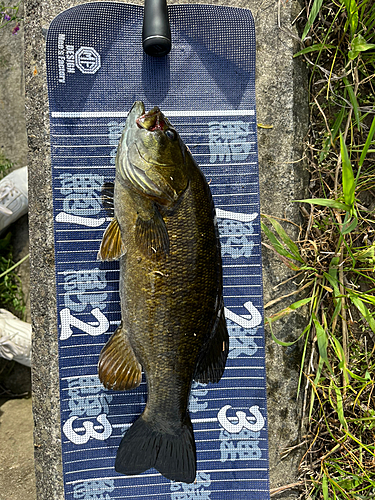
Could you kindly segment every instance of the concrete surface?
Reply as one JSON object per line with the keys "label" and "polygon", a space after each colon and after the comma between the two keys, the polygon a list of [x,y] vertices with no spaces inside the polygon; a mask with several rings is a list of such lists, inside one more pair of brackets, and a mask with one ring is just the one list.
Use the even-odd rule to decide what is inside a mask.
{"label": "concrete surface", "polygon": [[[22,28],[16,35],[13,35],[11,29],[7,27],[0,30],[0,76],[1,80],[0,91],[0,147],[5,156],[14,163],[16,167],[21,167],[27,165],[27,155],[28,157],[24,95],[25,91],[23,65],[24,67],[23,32]],[[14,5],[17,3],[10,0],[5,0],[5,5]],[[22,15],[22,8],[20,12]]]}
{"label": "concrete surface", "polygon": [[32,403],[31,399],[0,400],[0,500],[32,500],[36,498],[34,465],[33,452],[33,432]]}
{"label": "concrete surface", "polygon": [[[63,500],[60,451],[57,346],[55,307],[54,261],[50,172],[48,107],[45,73],[43,30],[58,13],[80,2],[76,0],[26,0],[26,38],[25,53],[26,109],[29,155],[29,176],[32,321],[34,334],[33,399],[37,488],[39,500]],[[219,3],[251,9],[255,18],[257,34],[257,63],[256,86],[258,123],[273,125],[273,129],[259,129],[258,134],[261,189],[261,208],[263,213],[299,221],[297,209],[290,201],[305,196],[306,177],[301,160],[303,137],[307,127],[307,97],[305,72],[291,56],[296,50],[291,21],[300,10],[296,2],[277,0],[238,0],[214,2],[206,1],[201,3]],[[299,403],[295,401],[298,372],[299,350],[280,348],[267,337],[267,375],[271,488],[296,482],[299,457],[298,452],[281,461],[280,451],[298,442],[299,428]],[[0,64],[6,64],[5,71],[0,67],[0,143],[6,150],[8,157],[21,166],[26,164],[26,137],[23,110],[23,63],[21,37],[7,39],[0,33]],[[34,500],[35,490],[22,490],[19,478],[25,477],[30,486],[33,480],[28,471],[32,453],[31,434],[20,434],[17,416],[19,411],[31,427],[30,400],[13,400],[0,407],[0,449],[3,471],[15,467],[20,476],[0,476],[2,484],[6,484],[5,498],[15,500]],[[289,271],[266,250],[263,256],[265,303],[274,298],[292,291],[294,285],[290,283],[276,290],[273,288],[290,276]],[[303,323],[303,316],[297,314],[278,327],[277,334],[283,340],[293,339]],[[299,494],[294,490],[288,490],[272,498],[296,499]],[[3,452],[10,447],[21,451],[13,456]],[[7,90],[3,84],[3,75],[7,75]]]}

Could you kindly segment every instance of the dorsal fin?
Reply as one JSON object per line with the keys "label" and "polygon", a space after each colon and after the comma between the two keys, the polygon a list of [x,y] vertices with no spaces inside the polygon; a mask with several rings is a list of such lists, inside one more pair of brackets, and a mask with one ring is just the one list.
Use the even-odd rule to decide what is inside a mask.
{"label": "dorsal fin", "polygon": [[201,357],[197,365],[194,380],[198,382],[205,383],[211,382],[216,383],[220,380],[223,374],[229,350],[229,339],[224,312],[224,307],[222,307],[218,323],[205,351],[201,355]]}
{"label": "dorsal fin", "polygon": [[108,181],[103,184],[101,191],[101,198],[102,204],[107,213],[110,217],[114,217],[114,183]]}

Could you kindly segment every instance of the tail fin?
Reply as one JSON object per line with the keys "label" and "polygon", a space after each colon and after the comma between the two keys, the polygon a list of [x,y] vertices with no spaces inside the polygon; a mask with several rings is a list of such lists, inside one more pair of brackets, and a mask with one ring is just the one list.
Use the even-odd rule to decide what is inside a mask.
{"label": "tail fin", "polygon": [[145,471],[152,467],[156,468],[163,476],[174,481],[180,482],[191,483],[195,480],[196,472],[196,451],[192,425],[189,416],[179,429],[174,433],[167,433],[158,429],[153,427],[151,423],[147,422],[142,414],[126,433],[121,442],[117,454],[115,464],[115,468],[117,472],[128,475],[135,475]]}

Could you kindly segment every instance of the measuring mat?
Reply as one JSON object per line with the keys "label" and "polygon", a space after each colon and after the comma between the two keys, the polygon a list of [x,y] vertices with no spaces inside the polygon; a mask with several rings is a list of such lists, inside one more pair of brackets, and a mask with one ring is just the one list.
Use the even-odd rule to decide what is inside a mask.
{"label": "measuring mat", "polygon": [[[152,499],[163,500],[267,500],[269,496],[265,358],[263,330],[262,289],[255,96],[255,43],[253,18],[249,10],[210,5],[171,5],[169,11],[173,45],[168,57],[154,58],[143,53],[141,40],[143,7],[126,4],[102,2],[80,5],[63,12],[51,23],[47,37],[47,70],[49,94],[59,349],[62,453],[65,499],[98,500]],[[137,476],[125,476],[115,472],[114,461],[122,436],[143,410],[147,397],[146,382],[129,392],[108,391],[98,382],[97,365],[100,351],[120,323],[119,262],[98,262],[97,255],[108,218],[101,201],[101,189],[105,182],[114,181],[116,150],[128,111],[136,100],[144,101],[147,111],[157,105],[173,124],[199,164],[209,183],[216,206],[223,261],[225,311],[230,339],[230,349],[225,372],[219,384],[193,383],[189,406],[197,449],[197,477],[193,484],[172,482],[153,469]]]}

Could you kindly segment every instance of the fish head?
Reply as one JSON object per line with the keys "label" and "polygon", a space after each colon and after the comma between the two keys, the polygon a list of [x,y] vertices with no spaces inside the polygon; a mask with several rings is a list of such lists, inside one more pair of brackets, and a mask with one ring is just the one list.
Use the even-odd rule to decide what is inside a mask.
{"label": "fish head", "polygon": [[119,145],[116,160],[116,168],[118,173],[129,187],[167,207],[173,207],[187,187],[188,183],[186,160],[186,147],[174,128],[157,106],[146,113],[143,102],[136,101],[128,115],[125,127]]}

